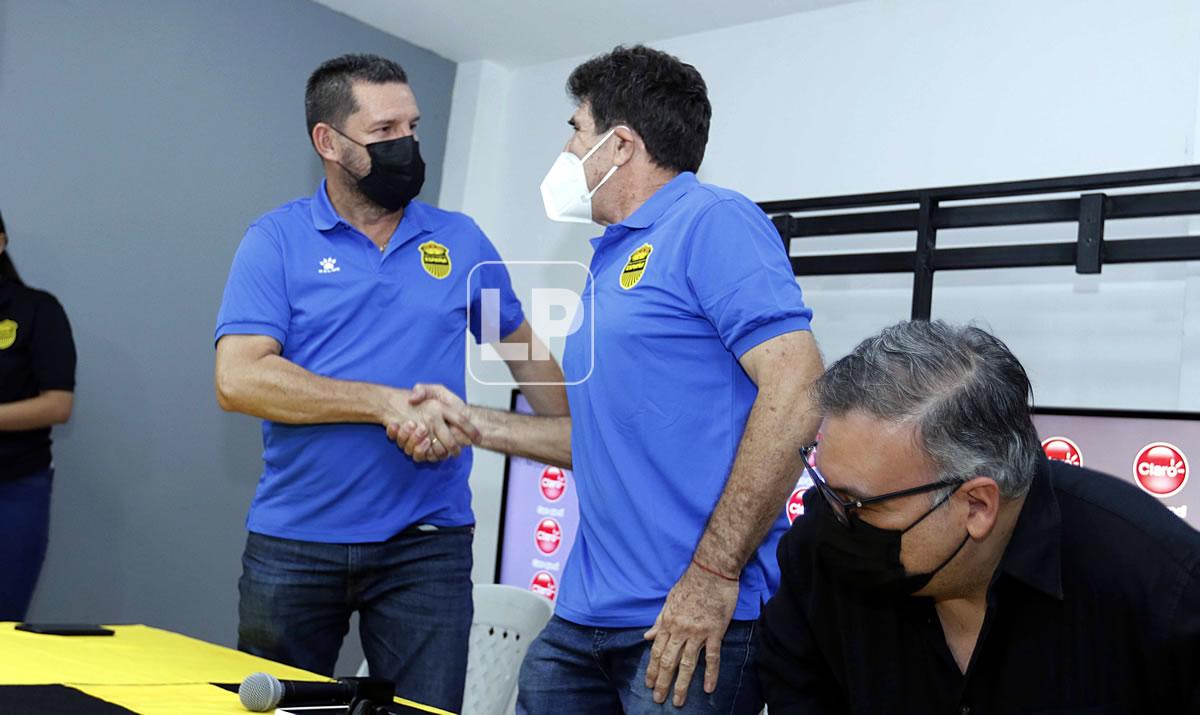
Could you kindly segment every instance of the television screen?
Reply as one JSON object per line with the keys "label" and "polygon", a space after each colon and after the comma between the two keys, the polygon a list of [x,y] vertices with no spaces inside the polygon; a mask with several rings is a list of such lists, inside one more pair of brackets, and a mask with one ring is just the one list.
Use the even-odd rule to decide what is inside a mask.
{"label": "television screen", "polygon": [[[496,577],[497,582],[531,590],[552,600],[556,598],[563,568],[574,540],[579,518],[577,501],[571,471],[513,456],[507,459],[502,492],[501,515]],[[533,410],[523,395],[514,390],[511,409],[520,413],[533,414]]]}
{"label": "television screen", "polygon": [[1034,422],[1048,457],[1073,463],[1127,480],[1158,499],[1179,517],[1185,519],[1193,528],[1200,528],[1200,513],[1190,505],[1200,493],[1200,488],[1189,479],[1189,455],[1200,455],[1200,414],[1071,409],[1067,408],[1037,408],[1034,415]]}

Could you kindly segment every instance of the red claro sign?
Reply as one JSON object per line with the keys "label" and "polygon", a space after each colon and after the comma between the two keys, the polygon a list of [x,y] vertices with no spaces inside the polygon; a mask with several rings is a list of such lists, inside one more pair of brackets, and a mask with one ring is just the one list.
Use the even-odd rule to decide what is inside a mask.
{"label": "red claro sign", "polygon": [[794,522],[796,518],[804,514],[803,496],[805,488],[797,488],[792,494],[787,503],[786,512],[790,524]]}
{"label": "red claro sign", "polygon": [[[802,473],[793,492],[787,502],[785,507],[785,511],[789,524],[793,524],[796,518],[803,515],[805,511],[803,500],[803,496],[806,491],[814,486],[812,479],[806,473]],[[810,451],[808,458],[808,465],[815,468],[815,452]]]}
{"label": "red claro sign", "polygon": [[1053,436],[1042,441],[1042,448],[1047,458],[1064,462],[1077,466],[1083,466],[1082,454],[1077,444],[1068,438],[1059,436]]}
{"label": "red claro sign", "polygon": [[563,469],[553,466],[547,466],[542,473],[539,484],[541,493],[546,500],[552,502],[558,501],[565,492],[567,484],[566,475]]}
{"label": "red claro sign", "polygon": [[1140,450],[1134,460],[1133,467],[1135,480],[1146,491],[1156,497],[1163,498],[1173,496],[1182,490],[1187,480],[1188,472],[1187,458],[1179,448],[1167,442],[1155,442],[1147,445]]}
{"label": "red claro sign", "polygon": [[557,591],[557,584],[553,575],[546,571],[539,571],[533,576],[530,586],[531,591],[550,600],[555,600]]}
{"label": "red claro sign", "polygon": [[551,518],[544,518],[538,524],[535,534],[535,540],[537,547],[542,553],[547,555],[552,554],[558,549],[561,543],[562,535],[562,531],[560,526],[557,521]]}

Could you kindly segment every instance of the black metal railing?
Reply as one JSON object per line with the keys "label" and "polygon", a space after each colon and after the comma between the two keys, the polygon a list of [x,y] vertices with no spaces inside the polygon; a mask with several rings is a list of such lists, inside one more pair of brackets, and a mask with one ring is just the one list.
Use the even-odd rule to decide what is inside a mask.
{"label": "black metal railing", "polygon": [[[770,215],[787,248],[793,238],[915,231],[915,250],[791,256],[793,271],[798,275],[830,275],[913,272],[912,318],[928,320],[931,314],[934,272],[950,270],[1074,265],[1078,274],[1099,274],[1104,264],[1200,260],[1200,236],[1145,237],[1105,241],[1104,234],[1106,220],[1200,215],[1200,190],[1174,190],[1108,195],[1105,190],[1167,185],[1200,181],[1200,164],[1171,168],[806,199],[760,202],[760,207]],[[937,248],[938,230],[1057,223],[1077,223],[1077,240],[1071,242],[944,248]],[[995,202],[996,198],[1014,198],[1074,192],[1079,196]],[[942,204],[974,200],[983,203],[946,206]],[[887,206],[887,210],[860,210]]]}

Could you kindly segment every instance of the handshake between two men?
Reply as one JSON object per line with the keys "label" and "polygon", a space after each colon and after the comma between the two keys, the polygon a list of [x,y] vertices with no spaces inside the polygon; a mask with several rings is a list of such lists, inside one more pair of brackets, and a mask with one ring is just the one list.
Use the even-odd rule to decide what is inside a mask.
{"label": "handshake between two men", "polygon": [[525,384],[521,390],[538,414],[529,415],[468,405],[446,386],[434,384],[416,384],[405,398],[406,403],[390,410],[384,422],[388,438],[416,462],[435,462],[459,455],[464,447],[472,445],[565,468],[572,468],[571,443],[571,421],[564,388],[561,384],[548,383],[549,368],[538,384]]}
{"label": "handshake between two men", "polygon": [[407,420],[392,422],[386,425],[388,439],[392,441],[416,462],[435,462],[460,455],[464,447],[481,444],[482,434],[479,428],[471,419],[471,410],[464,401],[443,385],[416,384],[408,397],[408,410],[399,410],[398,415],[403,416],[406,411],[410,414]]}

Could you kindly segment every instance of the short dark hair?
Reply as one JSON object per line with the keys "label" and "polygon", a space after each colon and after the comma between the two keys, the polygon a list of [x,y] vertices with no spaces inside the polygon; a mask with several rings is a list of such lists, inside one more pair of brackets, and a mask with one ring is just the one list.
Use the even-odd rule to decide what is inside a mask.
{"label": "short dark hair", "polygon": [[698,171],[704,156],[712,113],[705,82],[696,68],[667,53],[640,45],[630,47],[618,46],[609,53],[595,57],[578,66],[570,75],[567,85],[569,95],[579,104],[588,103],[598,132],[604,132],[619,124],[627,125],[641,136],[653,161],[661,167],[675,171]]}
{"label": "short dark hair", "polygon": [[851,353],[836,362],[813,384],[816,401],[823,414],[839,416],[857,409],[889,422],[911,422],[916,426],[924,451],[939,468],[941,478],[987,476],[996,481],[1003,496],[1013,498],[1026,494],[1042,450],[1031,416],[1032,388],[1025,369],[1002,341],[976,326],[954,326],[941,321],[915,321],[898,323],[863,341]]}
{"label": "short dark hair", "polygon": [[379,56],[368,54],[347,54],[325,61],[309,77],[306,88],[305,107],[308,132],[310,137],[316,124],[322,122],[340,127],[347,117],[357,111],[358,107],[353,94],[353,83],[358,81],[376,84],[397,83],[408,84],[407,75],[398,63]]}

